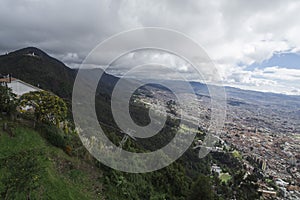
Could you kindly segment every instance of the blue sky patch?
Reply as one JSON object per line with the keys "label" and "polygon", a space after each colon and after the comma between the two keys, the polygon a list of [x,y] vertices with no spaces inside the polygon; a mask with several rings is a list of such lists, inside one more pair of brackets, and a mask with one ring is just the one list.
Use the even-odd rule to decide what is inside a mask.
{"label": "blue sky patch", "polygon": [[294,53],[275,53],[270,59],[266,60],[261,63],[255,63],[247,67],[246,70],[252,71],[253,70],[256,68],[261,69],[263,69],[267,67],[278,66],[283,68],[294,69],[300,69],[300,54]]}

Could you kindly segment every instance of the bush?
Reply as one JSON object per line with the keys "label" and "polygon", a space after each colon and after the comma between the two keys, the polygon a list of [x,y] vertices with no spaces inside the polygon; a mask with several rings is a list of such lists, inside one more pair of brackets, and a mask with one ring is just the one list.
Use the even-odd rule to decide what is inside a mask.
{"label": "bush", "polygon": [[40,124],[38,127],[39,131],[40,129],[41,134],[48,142],[57,147],[61,148],[65,148],[67,143],[66,139],[65,139],[63,131],[56,127],[52,125]]}

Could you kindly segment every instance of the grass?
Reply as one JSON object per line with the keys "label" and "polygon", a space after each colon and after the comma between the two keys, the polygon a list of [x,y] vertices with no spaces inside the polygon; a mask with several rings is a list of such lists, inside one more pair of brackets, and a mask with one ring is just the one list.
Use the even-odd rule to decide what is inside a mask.
{"label": "grass", "polygon": [[[87,168],[93,168],[85,164],[85,168],[78,168],[80,161],[67,155],[60,149],[50,145],[35,131],[31,129],[15,123],[10,125],[15,135],[14,137],[10,137],[6,132],[0,130],[0,199],[26,199],[30,196],[30,199],[83,199],[103,199],[94,190],[94,185],[99,185],[100,183],[91,178],[93,172]],[[0,125],[2,128],[2,124],[0,121]]]}
{"label": "grass", "polygon": [[14,130],[13,130],[16,135],[16,137],[10,138],[8,134],[3,132],[1,129],[0,134],[1,134],[0,139],[0,148],[1,154],[0,159],[7,157],[8,157],[24,150],[24,148],[27,150],[32,150],[42,148],[46,148],[46,144],[44,140],[36,133],[33,132],[27,128],[19,127],[14,127]]}
{"label": "grass", "polygon": [[229,173],[221,173],[219,176],[219,177],[221,181],[222,182],[226,183],[230,180],[231,180],[232,177],[231,176]]}
{"label": "grass", "polygon": [[236,150],[235,149],[232,153],[233,156],[238,159],[241,160],[242,158],[241,154]]}

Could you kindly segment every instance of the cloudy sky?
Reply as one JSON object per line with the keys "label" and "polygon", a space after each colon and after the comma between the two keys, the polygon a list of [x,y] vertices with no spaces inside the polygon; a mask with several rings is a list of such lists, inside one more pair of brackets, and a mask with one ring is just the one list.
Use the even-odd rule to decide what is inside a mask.
{"label": "cloudy sky", "polygon": [[[203,47],[215,64],[225,84],[247,89],[293,94],[300,94],[300,2],[296,0],[256,0],[248,1],[238,0],[192,1],[172,0],[168,1],[160,0],[143,1],[131,0],[74,0],[70,1],[54,0],[1,0],[0,15],[0,52],[3,53],[29,46],[35,46],[42,49],[51,55],[61,60],[71,67],[77,67],[95,46],[109,37],[120,32],[135,28],[146,27],[160,27],[172,29],[183,33],[192,38]],[[185,69],[179,61],[178,67],[179,71]]]}

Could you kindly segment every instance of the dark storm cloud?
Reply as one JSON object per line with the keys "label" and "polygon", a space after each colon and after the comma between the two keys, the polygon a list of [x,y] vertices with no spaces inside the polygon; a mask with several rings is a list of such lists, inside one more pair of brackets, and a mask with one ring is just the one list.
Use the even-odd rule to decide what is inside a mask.
{"label": "dark storm cloud", "polygon": [[122,25],[118,22],[116,2],[114,4],[98,1],[86,1],[82,0],[66,1],[50,0],[52,1],[26,0],[17,0],[15,1],[5,0],[1,2],[0,13],[0,22],[1,26],[0,35],[0,50],[3,52],[25,47],[30,46],[36,46],[52,54],[61,58],[70,55],[70,53],[76,53],[81,59],[100,41],[109,36],[122,30]]}
{"label": "dark storm cloud", "polygon": [[[245,71],[246,67],[256,62],[259,63],[272,57],[275,52],[287,52],[296,53],[300,51],[300,41],[299,37],[300,27],[298,19],[300,18],[300,2],[296,0],[289,0],[285,1],[275,0],[271,2],[267,0],[242,1],[238,0],[227,1],[219,0],[214,1],[180,0],[76,0],[69,1],[54,0],[2,0],[0,8],[0,54],[29,46],[35,46],[58,58],[71,67],[77,67],[95,46],[112,35],[134,28],[151,26],[173,29],[184,33],[202,45],[218,67],[218,71],[225,81],[238,80],[237,84],[248,84],[254,82],[257,88],[262,83],[272,83],[278,81],[270,77],[257,78]],[[238,76],[248,74],[247,78],[237,79],[232,79],[234,75]],[[185,69],[179,61],[177,69],[185,73]],[[285,77],[287,70],[278,70]],[[102,54],[103,64],[107,62]],[[124,61],[125,65],[132,62]]]}
{"label": "dark storm cloud", "polygon": [[[4,52],[28,46],[36,46],[64,60],[70,62],[69,54],[77,54],[76,58],[82,59],[93,48],[100,42],[112,35],[133,28],[151,26],[168,28],[183,32],[193,38],[202,45],[214,59],[219,61],[223,64],[232,64],[236,62],[250,63],[254,61],[269,58],[275,48],[267,44],[257,48],[253,43],[265,39],[275,41],[287,40],[289,44],[280,49],[292,48],[290,43],[300,42],[293,34],[283,34],[282,29],[278,29],[278,22],[287,31],[293,29],[298,22],[297,1],[272,1],[272,5],[267,1],[232,1],[228,2],[220,1],[196,1],[190,0],[186,1],[176,0],[168,1],[162,0],[156,1],[116,0],[112,1],[106,0],[101,1],[95,0],[74,0],[70,1],[54,0],[2,0],[0,10],[0,51]],[[256,49],[256,53],[243,52],[247,45]],[[223,49],[228,49],[229,44],[230,52]]]}

